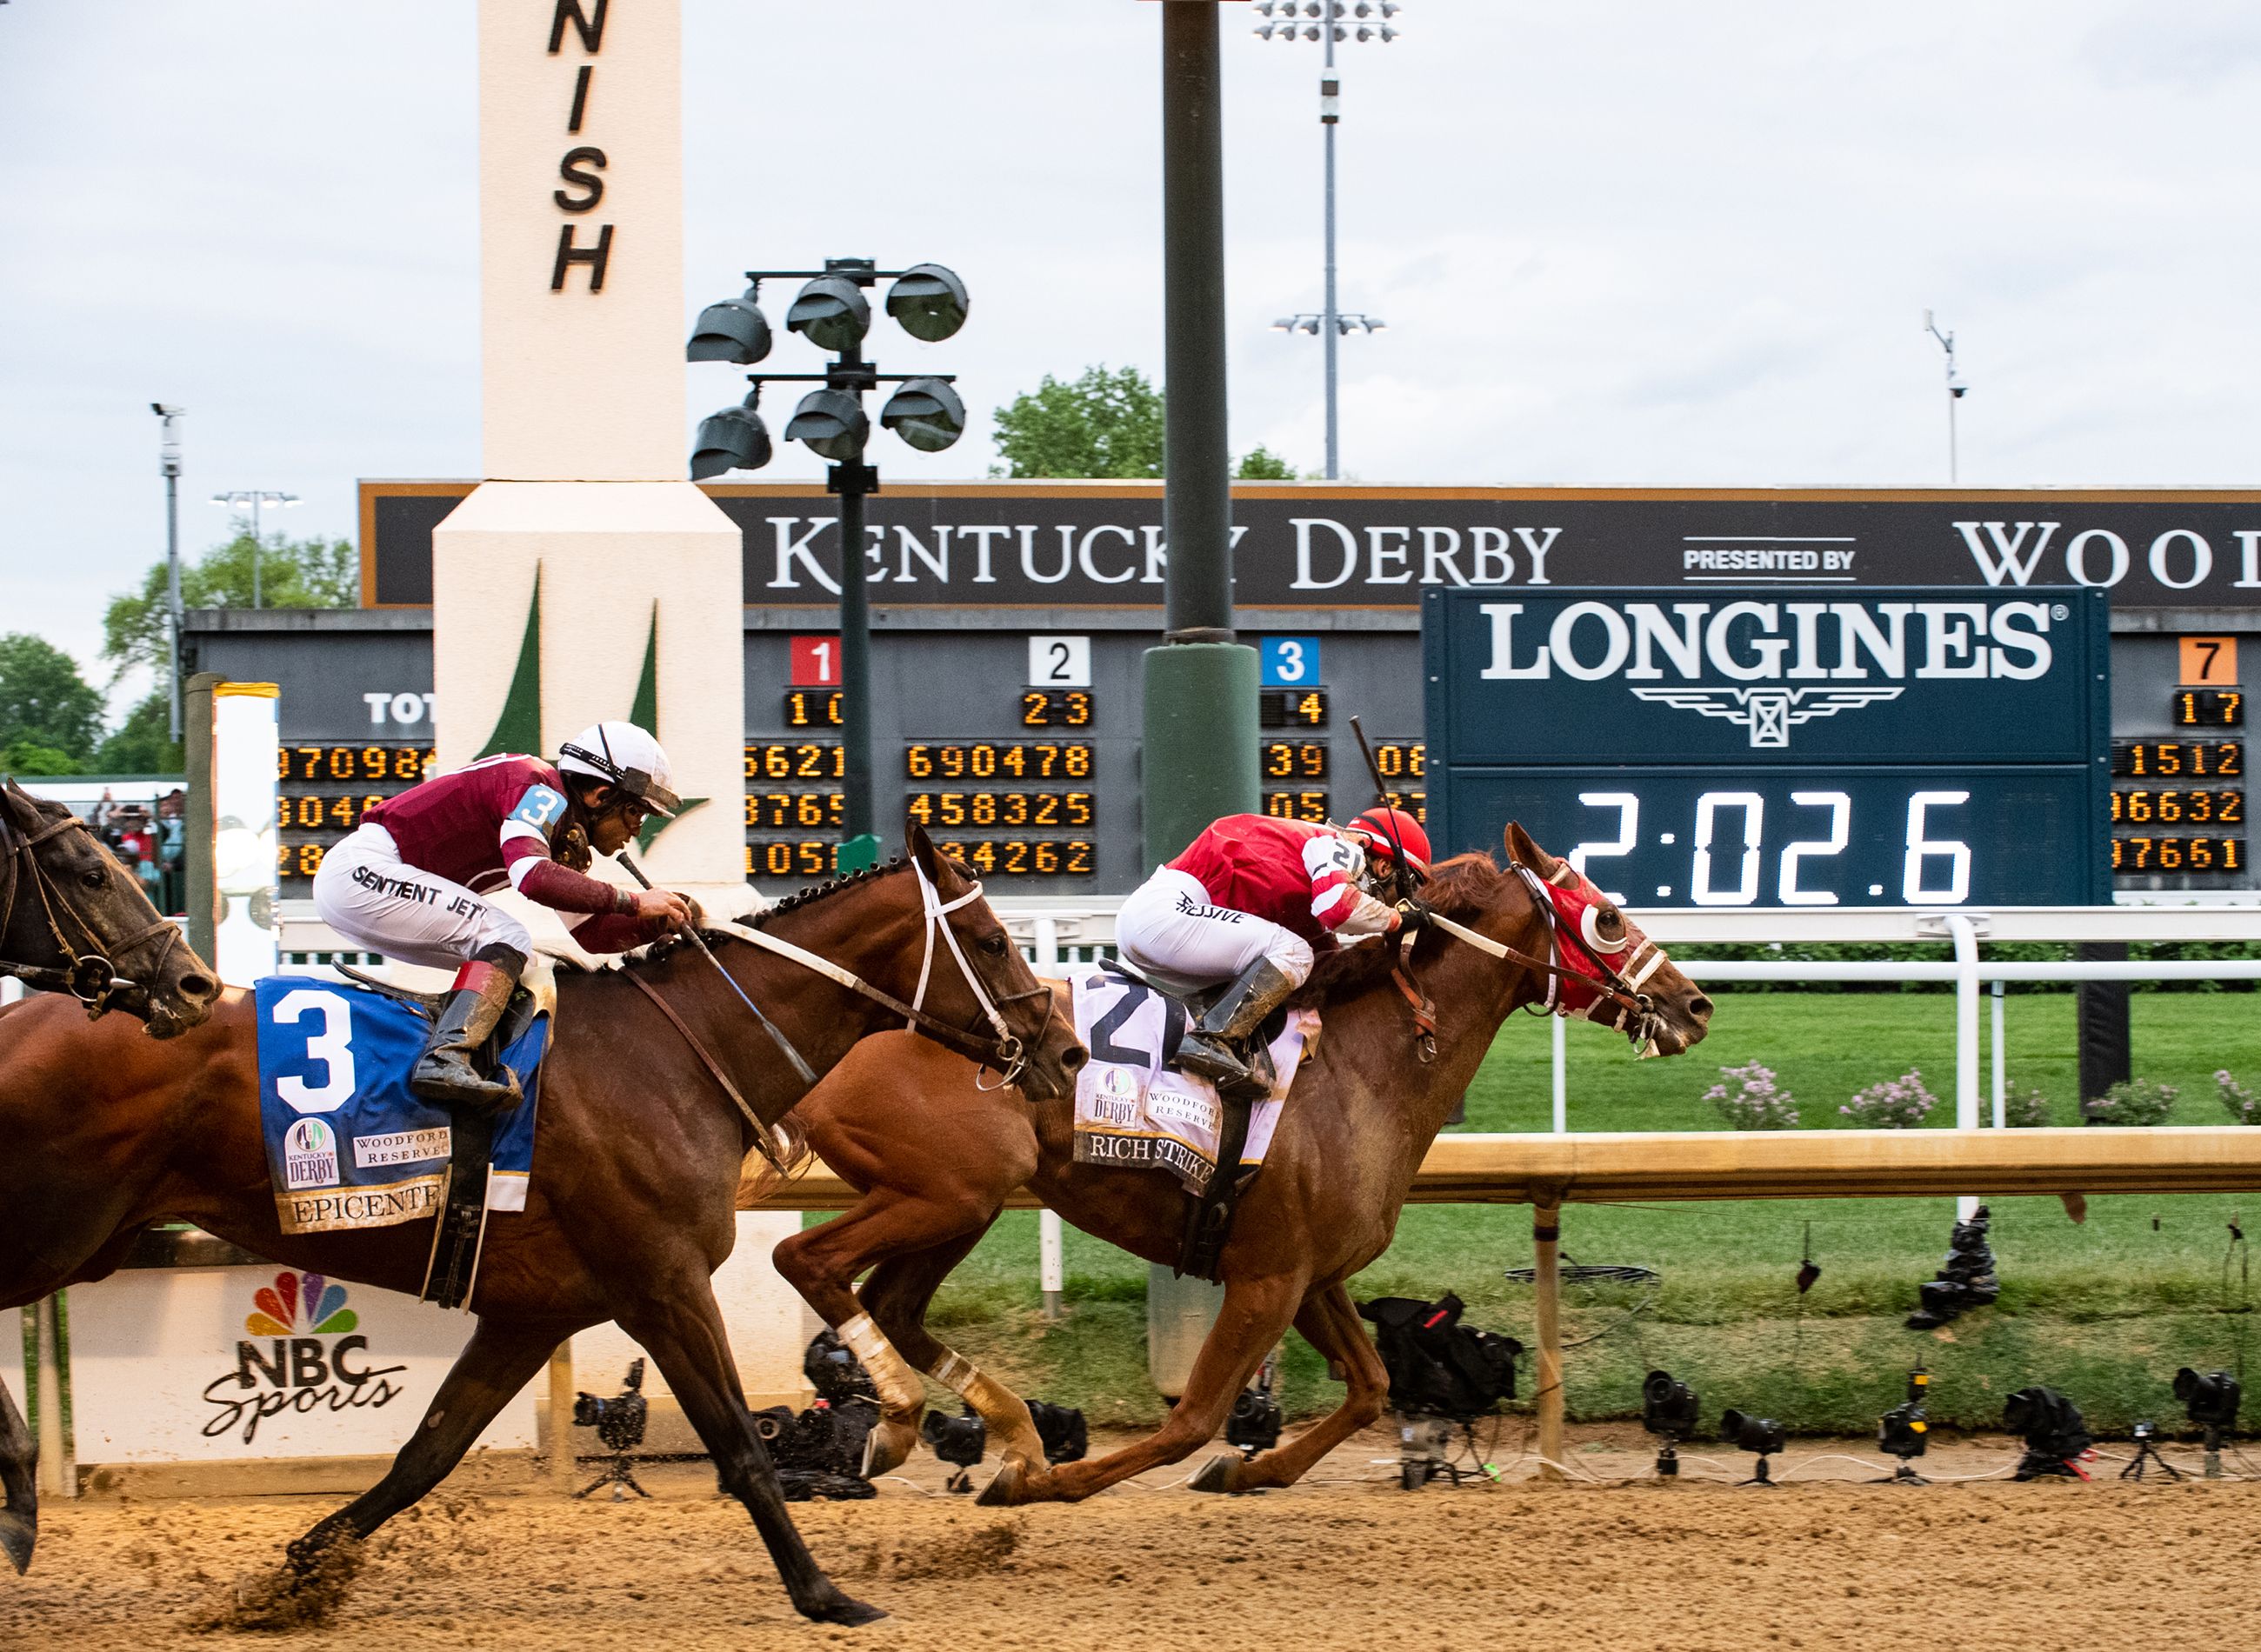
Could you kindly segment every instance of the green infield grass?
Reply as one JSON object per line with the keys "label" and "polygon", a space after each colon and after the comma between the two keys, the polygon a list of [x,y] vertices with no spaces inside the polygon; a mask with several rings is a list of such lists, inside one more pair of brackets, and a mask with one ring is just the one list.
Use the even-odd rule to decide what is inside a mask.
{"label": "green infield grass", "polygon": [[[2178,1364],[2240,1370],[2260,1348],[2233,1218],[2261,1227],[2261,1196],[2092,1198],[2086,1224],[2075,1226],[2055,1197],[1992,1200],[2001,1299],[1938,1333],[1907,1332],[1900,1323],[1944,1253],[1954,1205],[1945,1197],[1567,1207],[1562,1248],[1580,1263],[1640,1263],[1662,1275],[1655,1286],[1566,1287],[1567,1397],[1573,1418],[1636,1416],[1640,1374],[1661,1365],[1698,1388],[1708,1418],[1726,1404],[1775,1416],[1801,1431],[1861,1433],[1899,1397],[1912,1366],[1934,1371],[1933,1415],[1948,1426],[1999,1426],[2002,1397],[2035,1381],[2065,1390],[2098,1428],[2121,1430],[2139,1415],[2181,1422],[2166,1383]],[[1569,1124],[1574,1130],[1688,1131],[1720,1127],[1704,1095],[1722,1067],[1763,1061],[1796,1099],[1804,1128],[1832,1128],[1855,1089],[1917,1068],[1940,1101],[1932,1122],[1952,1124],[1953,999],[1939,993],[1723,994],[1710,1039],[1689,1057],[1637,1062],[1619,1038],[1582,1023],[1569,1026]],[[1031,1395],[1084,1407],[1095,1424],[1147,1425],[1162,1412],[1144,1368],[1145,1264],[1071,1228],[1066,1239],[1066,1315],[1049,1323],[1040,1314],[1036,1214],[1004,1217],[938,1296],[934,1319],[943,1336]],[[1353,1283],[1354,1296],[1461,1294],[1472,1323],[1531,1340],[1531,1289],[1503,1276],[1532,1262],[1527,1207],[1431,1206],[1406,1210],[1391,1249]],[[2136,1074],[2181,1088],[2173,1124],[2228,1124],[2212,1074],[2223,1067],[2261,1087],[2261,1001],[2248,994],[2138,993],[2132,1002]],[[1540,1018],[1519,1016],[1505,1028],[1468,1098],[1468,1130],[1513,1131],[1547,1128],[1549,1031]],[[2035,992],[2008,997],[2006,1045],[2011,1086],[2038,1086],[2053,1102],[2055,1124],[2077,1124],[2073,995]],[[1294,1415],[1327,1409],[1339,1394],[1312,1351],[1290,1335],[1283,1395]],[[1802,1299],[1793,1283],[1809,1235],[1821,1277]]]}

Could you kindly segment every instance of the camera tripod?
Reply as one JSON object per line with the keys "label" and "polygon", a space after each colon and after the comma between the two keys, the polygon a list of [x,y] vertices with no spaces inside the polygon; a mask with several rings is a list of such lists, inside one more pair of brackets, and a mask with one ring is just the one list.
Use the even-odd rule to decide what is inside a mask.
{"label": "camera tripod", "polygon": [[1756,1455],[1753,1475],[1745,1480],[1735,1483],[1738,1486],[1756,1486],[1777,1490],[1780,1484],[1770,1476],[1769,1453]]}
{"label": "camera tripod", "polygon": [[2135,1437],[2137,1447],[2136,1456],[2120,1472],[2119,1478],[2142,1481],[2147,1463],[2154,1464],[2171,1479],[2179,1480],[2187,1476],[2168,1462],[2157,1450],[2153,1434],[2147,1429],[2139,1429]]}
{"label": "camera tripod", "polygon": [[1925,1477],[1916,1473],[1912,1467],[1913,1459],[1908,1456],[1898,1456],[1896,1470],[1891,1475],[1876,1478],[1868,1483],[1899,1483],[1915,1485],[1927,1485],[1931,1483]]}
{"label": "camera tripod", "polygon": [[607,1462],[602,1473],[588,1485],[573,1494],[577,1499],[585,1498],[607,1485],[614,1487],[612,1501],[626,1501],[622,1488],[634,1491],[638,1497],[649,1500],[651,1495],[638,1483],[632,1473],[629,1459],[625,1451],[617,1451]]}

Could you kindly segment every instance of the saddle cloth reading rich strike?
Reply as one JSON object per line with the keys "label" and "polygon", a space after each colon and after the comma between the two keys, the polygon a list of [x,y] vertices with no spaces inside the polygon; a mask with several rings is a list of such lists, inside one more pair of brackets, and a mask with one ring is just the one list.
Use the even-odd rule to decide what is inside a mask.
{"label": "saddle cloth reading rich strike", "polygon": [[[316,977],[262,978],[255,986],[262,1129],[282,1231],[295,1233],[377,1228],[434,1217],[452,1147],[449,1113],[412,1095],[406,1080],[429,1035],[430,1024],[413,1008],[385,996]],[[501,1055],[518,1077],[525,1099],[497,1122],[486,1203],[489,1210],[522,1210],[532,1167],[540,1060],[546,1046],[549,1017],[539,1015]]]}
{"label": "saddle cloth reading rich strike", "polygon": [[[1217,1156],[1221,1106],[1212,1082],[1167,1065],[1187,1028],[1186,1007],[1145,983],[1103,967],[1087,967],[1071,977],[1074,1027],[1091,1058],[1077,1075],[1073,1154],[1078,1162],[1113,1166],[1165,1167],[1174,1172],[1188,1192],[1197,1194],[1207,1187]],[[1318,1012],[1308,1009],[1286,1011],[1285,1026],[1269,1045],[1277,1076],[1270,1096],[1253,1105],[1241,1164],[1260,1165],[1304,1052],[1320,1030]]]}

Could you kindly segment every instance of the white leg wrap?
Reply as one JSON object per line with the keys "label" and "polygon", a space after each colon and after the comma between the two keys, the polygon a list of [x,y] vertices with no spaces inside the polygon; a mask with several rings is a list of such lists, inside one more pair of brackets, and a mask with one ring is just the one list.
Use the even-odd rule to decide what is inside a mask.
{"label": "white leg wrap", "polygon": [[971,1399],[970,1391],[981,1376],[979,1368],[952,1350],[946,1350],[927,1372],[929,1376],[966,1399]]}
{"label": "white leg wrap", "polygon": [[836,1328],[841,1340],[853,1352],[872,1377],[885,1411],[919,1411],[924,1404],[924,1391],[915,1371],[884,1336],[868,1313],[859,1313]]}

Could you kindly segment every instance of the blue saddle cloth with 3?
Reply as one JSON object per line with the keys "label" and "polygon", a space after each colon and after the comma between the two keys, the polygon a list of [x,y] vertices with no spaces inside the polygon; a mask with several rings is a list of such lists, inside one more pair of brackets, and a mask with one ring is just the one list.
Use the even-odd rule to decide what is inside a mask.
{"label": "blue saddle cloth with 3", "polygon": [[[383,995],[310,976],[262,978],[255,986],[262,1131],[282,1229],[287,1233],[370,1229],[435,1216],[451,1150],[450,1113],[412,1095],[406,1081],[430,1031],[430,1022],[411,1007]],[[537,1017],[502,1053],[502,1061],[517,1074],[525,1099],[497,1122],[487,1200],[490,1210],[522,1210],[532,1167],[540,1064],[549,1028],[547,1016]]]}

